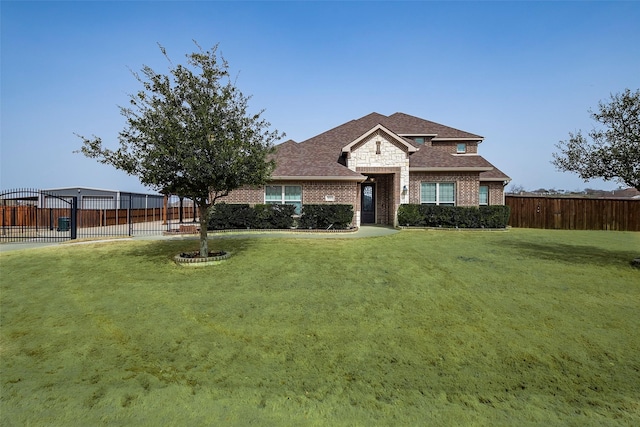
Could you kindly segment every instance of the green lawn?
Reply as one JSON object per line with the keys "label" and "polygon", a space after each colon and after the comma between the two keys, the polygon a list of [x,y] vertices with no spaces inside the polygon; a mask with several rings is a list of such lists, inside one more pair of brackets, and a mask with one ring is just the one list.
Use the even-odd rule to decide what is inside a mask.
{"label": "green lawn", "polygon": [[628,263],[640,254],[640,233],[525,230],[503,232],[403,231],[392,236],[361,239],[253,238],[212,238],[211,247],[231,251],[234,256],[220,265],[200,268],[177,267],[170,258],[178,252],[198,247],[196,241],[115,242],[0,253],[1,281],[0,340],[0,424],[4,426],[133,425],[527,425],[640,425],[640,272]]}

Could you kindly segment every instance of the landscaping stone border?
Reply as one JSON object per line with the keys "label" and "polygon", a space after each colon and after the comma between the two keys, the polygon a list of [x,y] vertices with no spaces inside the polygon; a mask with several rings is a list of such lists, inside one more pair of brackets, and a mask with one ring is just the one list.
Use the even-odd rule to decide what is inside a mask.
{"label": "landscaping stone border", "polygon": [[458,227],[460,228],[454,227],[431,227],[409,226],[398,226],[397,228],[404,230],[426,230],[449,231],[476,231],[499,232],[504,232],[508,231],[512,227],[508,226],[505,228],[468,228]]}
{"label": "landscaping stone border", "polygon": [[224,254],[218,256],[203,258],[184,258],[179,254],[174,257],[174,261],[179,265],[183,266],[196,267],[201,266],[214,265],[219,264],[231,256],[231,252],[224,252]]}
{"label": "landscaping stone border", "polygon": [[[358,231],[358,228],[354,227],[355,228],[343,229],[328,229],[330,230],[322,229],[236,229],[214,230],[208,230],[208,234],[221,234],[238,232],[241,233],[247,233],[260,232],[258,233],[273,232],[310,233],[354,233]],[[190,232],[182,231],[175,229],[177,230],[166,231],[162,232],[164,236],[199,235],[199,228],[197,232]]]}

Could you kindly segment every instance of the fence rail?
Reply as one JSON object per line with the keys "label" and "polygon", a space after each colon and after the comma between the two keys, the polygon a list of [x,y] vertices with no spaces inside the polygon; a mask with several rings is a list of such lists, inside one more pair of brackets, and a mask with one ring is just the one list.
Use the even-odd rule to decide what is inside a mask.
{"label": "fence rail", "polygon": [[[78,209],[77,214],[78,227],[84,228],[143,223],[178,219],[180,215],[178,207],[169,207],[163,216],[162,208],[136,209]],[[59,218],[69,216],[69,210],[57,208],[39,208],[35,206],[0,206],[0,227],[28,227],[53,228],[57,227]],[[193,207],[183,207],[183,218],[194,218]]]}
{"label": "fence rail", "polygon": [[505,202],[511,209],[509,225],[513,227],[528,228],[584,230],[640,231],[640,200],[626,199],[601,199],[557,197],[505,196]]}
{"label": "fence rail", "polygon": [[[17,189],[0,192],[0,242],[12,242],[64,240],[105,236],[127,236],[157,234],[183,227],[183,223],[192,223],[197,220],[199,213],[192,201],[173,196],[164,196],[158,204],[158,195],[124,194],[112,194],[105,190],[94,190],[109,193],[107,197],[87,196],[79,204],[77,196],[59,196],[48,191],[33,189]],[[86,209],[79,209],[79,205],[88,205]]]}

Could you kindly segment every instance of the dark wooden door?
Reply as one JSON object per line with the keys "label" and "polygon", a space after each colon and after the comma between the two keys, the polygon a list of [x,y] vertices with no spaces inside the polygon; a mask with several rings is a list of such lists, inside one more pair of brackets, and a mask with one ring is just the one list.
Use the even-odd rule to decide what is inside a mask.
{"label": "dark wooden door", "polygon": [[375,184],[371,183],[363,183],[361,186],[361,223],[366,224],[370,224],[375,223]]}

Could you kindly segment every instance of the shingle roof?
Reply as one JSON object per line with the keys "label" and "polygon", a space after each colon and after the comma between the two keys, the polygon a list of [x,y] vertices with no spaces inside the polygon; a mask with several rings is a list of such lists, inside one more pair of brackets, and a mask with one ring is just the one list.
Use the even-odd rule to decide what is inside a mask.
{"label": "shingle roof", "polygon": [[[484,137],[402,113],[395,113],[387,117],[375,112],[358,119],[352,120],[297,144],[292,139],[277,146],[276,158],[277,166],[273,174],[274,178],[283,177],[334,177],[344,179],[358,179],[364,176],[347,168],[341,152],[343,148],[380,124],[397,135],[437,135],[437,138],[458,138],[466,140],[473,139],[481,141]],[[488,177],[496,180],[500,177],[509,178],[479,155],[453,155],[426,145],[418,145],[410,139],[402,138],[419,150],[410,156],[410,168],[446,168],[453,169],[470,168],[484,174],[492,172]]]}
{"label": "shingle roof", "polygon": [[422,146],[419,151],[410,156],[410,168],[492,168],[492,165],[481,156],[477,155],[457,155],[451,154],[430,146]]}
{"label": "shingle roof", "polygon": [[338,150],[338,156],[331,156],[326,153],[320,153],[320,150],[314,149],[296,143],[291,140],[277,146],[275,155],[276,163],[276,167],[271,176],[276,179],[283,179],[296,177],[317,178],[324,177],[328,178],[360,180],[364,178],[361,174],[353,171],[342,164],[338,163],[338,158],[340,154],[340,150]]}
{"label": "shingle roof", "polygon": [[482,172],[480,174],[480,180],[493,181],[511,181],[511,178],[494,166],[493,170]]}
{"label": "shingle roof", "polygon": [[470,138],[482,140],[482,136],[463,131],[437,123],[399,112],[393,114],[387,118],[389,125],[382,124],[393,130],[398,134],[410,135],[413,134],[436,134],[438,138],[462,138],[466,139]]}
{"label": "shingle roof", "polygon": [[343,146],[354,140],[372,128],[379,124],[399,135],[407,135],[436,134],[438,138],[470,138],[482,140],[483,137],[413,116],[402,113],[395,113],[390,116],[385,116],[374,112],[359,119],[350,121],[335,128],[329,130],[300,143],[307,144],[338,145]]}

